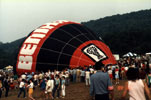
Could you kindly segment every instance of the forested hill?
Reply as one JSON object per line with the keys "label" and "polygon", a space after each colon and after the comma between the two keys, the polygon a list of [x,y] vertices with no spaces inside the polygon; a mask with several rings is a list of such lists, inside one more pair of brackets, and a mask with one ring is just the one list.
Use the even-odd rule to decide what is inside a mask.
{"label": "forested hill", "polygon": [[0,42],[0,69],[9,65],[15,65],[17,56],[17,54],[20,48],[19,48],[21,44],[22,44],[25,39],[26,38],[23,38],[19,39],[10,43],[4,43]]}
{"label": "forested hill", "polygon": [[[102,18],[96,20],[92,20],[88,22],[83,22],[82,24],[86,25],[89,28],[100,36],[103,40],[110,48],[113,53],[116,53],[121,55],[131,51],[132,52],[142,54],[147,52],[151,52],[151,9],[149,10],[144,10],[136,12],[129,13],[121,15],[115,15]],[[20,39],[10,43],[5,43],[0,42],[0,68],[4,67],[10,64],[11,65],[13,65],[15,63],[18,51],[20,46],[24,40],[26,38],[21,38],[23,39]]]}
{"label": "forested hill", "polygon": [[151,52],[151,13],[151,9],[147,10],[144,10],[136,12],[129,13],[121,15],[118,14],[118,15],[109,16],[104,18],[102,18],[95,20],[90,20],[92,21],[81,23],[83,24],[94,31],[103,39],[105,43],[109,46],[113,53],[124,54],[130,51],[133,52],[137,53],[142,54],[142,53]]}

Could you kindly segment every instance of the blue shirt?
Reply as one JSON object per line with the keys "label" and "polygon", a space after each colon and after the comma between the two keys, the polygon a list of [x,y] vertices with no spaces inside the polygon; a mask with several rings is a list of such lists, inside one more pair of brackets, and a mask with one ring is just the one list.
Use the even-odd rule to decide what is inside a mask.
{"label": "blue shirt", "polygon": [[46,85],[45,80],[43,78],[41,85],[40,84],[41,89],[45,89]]}
{"label": "blue shirt", "polygon": [[63,80],[61,81],[62,85],[65,85],[65,80]]}
{"label": "blue shirt", "polygon": [[58,78],[59,79],[55,79],[55,85],[59,85],[60,83],[60,79]]}
{"label": "blue shirt", "polygon": [[28,75],[27,76],[27,80],[28,82],[31,78],[32,79],[33,76],[30,74]]}
{"label": "blue shirt", "polygon": [[92,96],[96,94],[104,94],[109,93],[108,89],[111,85],[112,88],[112,84],[109,77],[108,73],[105,73],[101,71],[98,71],[98,72],[92,75],[90,79],[91,83],[90,81],[91,85],[90,83],[90,95],[92,95]]}

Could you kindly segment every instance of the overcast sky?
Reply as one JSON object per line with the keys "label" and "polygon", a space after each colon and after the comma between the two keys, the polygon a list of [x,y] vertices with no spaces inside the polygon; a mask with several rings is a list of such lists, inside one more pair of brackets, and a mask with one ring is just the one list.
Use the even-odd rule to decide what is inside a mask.
{"label": "overcast sky", "polygon": [[129,13],[129,12],[142,10],[149,9],[151,8],[151,0],[0,0],[0,41],[5,42],[3,43],[10,42],[28,35],[31,31],[45,23],[51,22],[57,20],[68,20],[78,22],[83,22],[96,19],[106,17],[104,16],[109,16],[119,14]]}

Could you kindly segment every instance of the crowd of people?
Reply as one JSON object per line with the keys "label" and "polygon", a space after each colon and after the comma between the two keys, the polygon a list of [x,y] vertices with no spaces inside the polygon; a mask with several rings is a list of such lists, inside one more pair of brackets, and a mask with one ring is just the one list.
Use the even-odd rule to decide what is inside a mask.
{"label": "crowd of people", "polygon": [[[28,88],[28,98],[31,100],[35,100],[33,96],[33,95],[35,88],[39,87],[41,91],[41,95],[45,97],[46,99],[65,98],[66,94],[66,86],[67,86],[72,82],[76,83],[77,82],[85,82],[85,85],[91,87],[93,81],[91,80],[91,76],[96,74],[100,71],[94,67],[96,66],[85,66],[85,68],[77,67],[79,68],[71,69],[67,69],[60,71],[56,70],[44,72],[38,72],[26,73],[26,72],[21,75],[14,74],[12,73],[8,73],[1,71],[0,72],[0,99],[2,95],[3,92],[5,94],[5,98],[9,96],[9,89],[19,89],[18,94],[16,97],[20,98],[23,92],[23,96],[25,99],[27,95],[26,91]],[[118,61],[117,65],[104,65],[103,73],[107,73],[108,77],[109,77],[111,82],[110,87],[112,83],[112,80],[115,80],[115,85],[118,85],[120,81],[118,80],[128,80],[132,78],[126,78],[128,70],[132,68],[136,69],[139,72],[136,77],[132,80],[139,79],[143,80],[143,84],[145,82],[144,88],[145,87],[151,87],[151,57],[149,56],[142,56],[140,57],[132,57],[122,58]],[[129,89],[124,89],[125,93],[124,91],[123,98]],[[128,87],[128,83],[134,83],[132,82],[134,81],[126,83],[127,84],[123,87]],[[131,92],[131,93],[133,94],[131,95],[136,94]],[[128,76],[133,76],[132,74]],[[142,99],[140,100],[144,100],[146,99]],[[110,89],[112,90],[111,86]]]}
{"label": "crowd of people", "polygon": [[148,56],[134,57],[130,57],[124,58],[119,60],[117,65],[116,66],[110,65],[112,66],[106,66],[101,63],[103,62],[97,62],[95,66],[95,69],[97,69],[97,73],[92,75],[91,77],[90,93],[93,98],[94,95],[95,99],[96,100],[109,100],[109,93],[111,96],[111,100],[114,100],[114,88],[111,82],[112,82],[113,77],[115,80],[115,85],[118,85],[119,83],[119,79],[127,79],[127,82],[125,83],[124,90],[123,94],[121,98],[123,100],[125,99],[127,92],[129,95],[129,100],[146,100],[146,98],[145,94],[146,94],[149,100],[151,100],[150,88],[151,84],[151,58],[148,54]]}

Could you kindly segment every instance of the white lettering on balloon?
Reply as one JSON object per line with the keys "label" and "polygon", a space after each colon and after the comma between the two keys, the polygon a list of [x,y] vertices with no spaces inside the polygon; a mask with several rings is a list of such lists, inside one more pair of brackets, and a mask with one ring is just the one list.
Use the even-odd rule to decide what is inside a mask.
{"label": "white lettering on balloon", "polygon": [[34,55],[38,46],[43,39],[47,38],[47,35],[51,29],[52,29],[56,26],[60,24],[66,22],[70,22],[65,20],[59,20],[61,21],[56,21],[52,23],[47,23],[44,25],[43,25],[37,29],[33,31],[29,37],[27,38],[23,44],[21,49],[19,53],[18,62],[17,67],[18,65],[18,69],[30,70],[32,69],[33,61],[33,60],[37,58],[34,58]]}

